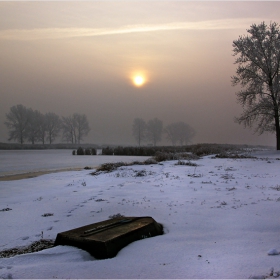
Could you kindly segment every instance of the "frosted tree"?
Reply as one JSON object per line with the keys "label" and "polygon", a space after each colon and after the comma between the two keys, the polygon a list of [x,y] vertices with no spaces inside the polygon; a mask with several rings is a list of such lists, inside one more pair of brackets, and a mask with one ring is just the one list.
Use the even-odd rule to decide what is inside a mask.
{"label": "frosted tree", "polygon": [[162,134],[163,130],[163,125],[162,121],[156,118],[152,119],[154,120],[149,120],[147,124],[147,139],[151,141],[152,142],[155,147],[157,143],[161,141]]}
{"label": "frosted tree", "polygon": [[164,130],[164,131],[166,134],[168,140],[171,141],[172,145],[176,145],[178,143],[181,145],[188,144],[194,136],[195,135],[195,131],[192,127],[187,124],[183,122],[176,122],[168,125]]}
{"label": "frosted tree", "polygon": [[247,31],[249,35],[240,36],[237,40],[233,41],[233,52],[236,57],[235,64],[237,64],[236,75],[232,77],[232,85],[241,85],[241,90],[236,93],[238,102],[243,106],[243,113],[235,120],[240,124],[242,124],[246,127],[251,127],[256,123],[255,131],[261,134],[266,131],[271,132],[276,134],[276,144],[277,150],[280,150],[280,125],[279,121],[280,83],[280,74],[279,70],[280,58],[280,38],[279,25],[274,22],[267,25],[263,21],[260,25],[253,24]]}
{"label": "frosted tree", "polygon": [[6,120],[4,123],[9,130],[9,136],[8,140],[10,141],[13,140],[17,141],[23,145],[24,141],[27,137],[27,128],[29,120],[29,118],[28,109],[24,106],[20,104],[21,105],[12,106],[9,111],[6,115]]}
{"label": "frosted tree", "polygon": [[141,146],[142,141],[144,141],[146,137],[147,124],[146,123],[143,119],[139,118],[135,118],[133,122],[132,131],[133,135],[139,146]]}

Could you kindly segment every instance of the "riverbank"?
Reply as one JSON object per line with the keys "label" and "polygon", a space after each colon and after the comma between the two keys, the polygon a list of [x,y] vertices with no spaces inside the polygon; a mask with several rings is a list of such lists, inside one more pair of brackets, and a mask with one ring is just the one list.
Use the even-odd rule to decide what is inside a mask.
{"label": "riverbank", "polygon": [[45,171],[31,172],[19,174],[8,175],[4,176],[0,176],[0,181],[7,181],[20,180],[25,179],[32,178],[47,174],[54,173],[69,171],[79,171],[83,169],[84,168],[64,168],[62,169],[51,170]]}

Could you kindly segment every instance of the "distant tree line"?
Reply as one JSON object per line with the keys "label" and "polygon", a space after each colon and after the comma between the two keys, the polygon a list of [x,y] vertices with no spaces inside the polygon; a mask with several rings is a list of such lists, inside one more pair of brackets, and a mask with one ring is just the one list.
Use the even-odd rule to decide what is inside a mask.
{"label": "distant tree line", "polygon": [[[162,150],[164,148],[160,147],[125,147],[121,146],[115,147],[110,147],[108,146],[102,149],[102,155],[116,155],[135,156],[153,156],[158,150]],[[165,149],[168,149],[166,146]]]}
{"label": "distant tree line", "polygon": [[[215,155],[216,158],[245,158],[252,157],[249,152],[244,154],[244,151],[248,151],[249,145],[216,144],[209,144],[205,143],[203,144],[198,144],[179,146],[154,146],[134,147],[130,146],[126,147],[121,146],[115,147],[108,147],[102,148],[102,155],[110,155],[133,156],[149,156],[154,157],[156,161],[171,160],[182,158],[190,159],[190,157],[194,156],[198,156]],[[72,150],[72,155],[97,155],[97,148],[84,148],[80,147],[76,150]],[[264,148],[266,146],[258,146]],[[257,146],[250,146],[254,148]]]}
{"label": "distant tree line", "polygon": [[185,145],[190,143],[195,134],[195,130],[191,126],[184,122],[175,122],[168,125],[164,128],[163,123],[160,119],[155,118],[146,122],[141,118],[135,118],[132,127],[132,131],[133,135],[139,146],[145,141],[154,146],[156,146],[158,142],[160,142],[162,138],[162,134],[165,134],[167,140],[170,141],[173,146],[178,145]]}
{"label": "distant tree line", "polygon": [[33,143],[31,144],[40,143],[44,144],[47,143],[52,144],[60,135],[63,141],[74,144],[80,144],[84,137],[89,133],[90,129],[86,115],[75,113],[67,117],[61,117],[56,114],[51,112],[43,114],[37,110],[34,110],[26,107],[20,104],[11,107],[9,112],[6,115],[6,120],[4,123],[9,131],[9,141],[13,140],[18,142],[21,144],[28,142]]}

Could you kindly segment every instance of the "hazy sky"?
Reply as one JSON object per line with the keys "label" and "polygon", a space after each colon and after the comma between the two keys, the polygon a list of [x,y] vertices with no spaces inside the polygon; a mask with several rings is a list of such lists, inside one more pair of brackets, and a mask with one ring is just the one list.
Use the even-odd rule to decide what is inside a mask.
{"label": "hazy sky", "polygon": [[[0,141],[7,142],[8,132],[4,125],[5,117],[11,106],[20,104],[43,113],[53,112],[61,116],[67,116],[75,112],[87,114],[91,131],[85,142],[116,144],[137,144],[132,135],[132,121],[137,117],[147,121],[156,117],[163,121],[164,126],[177,121],[183,121],[195,128],[196,133],[193,143],[230,143],[275,145],[275,137],[272,133],[260,136],[234,122],[234,117],[243,112],[241,106],[236,103],[235,93],[239,88],[231,86],[231,78],[235,71],[232,43],[240,35],[244,35],[252,23],[257,23],[275,21],[280,23],[280,2],[234,2],[146,1],[126,1],[70,2],[0,2]],[[131,77],[138,72],[143,74],[147,82],[139,88],[132,84]]]}

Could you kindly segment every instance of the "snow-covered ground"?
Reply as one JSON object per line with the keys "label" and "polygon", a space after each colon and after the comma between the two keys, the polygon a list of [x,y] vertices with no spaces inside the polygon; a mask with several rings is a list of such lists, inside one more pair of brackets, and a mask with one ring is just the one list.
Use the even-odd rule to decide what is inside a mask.
{"label": "snow-covered ground", "polygon": [[89,175],[89,170],[54,173],[30,179],[0,182],[0,210],[8,207],[11,211],[0,211],[0,250],[27,245],[41,238],[55,239],[57,233],[104,220],[111,216],[119,213],[126,216],[151,216],[158,222],[163,224],[165,234],[163,235],[134,242],[121,250],[115,258],[103,260],[96,260],[86,252],[77,248],[68,246],[60,246],[34,253],[0,259],[0,278],[161,278],[189,278],[193,279],[206,278],[231,278],[268,277],[272,269],[275,277],[280,273],[280,255],[268,255],[270,249],[280,250],[280,153],[275,151],[262,151],[253,153],[259,159],[214,159],[210,156],[194,161],[198,166],[176,165],[177,161],[170,161],[152,165],[138,165],[122,167],[111,173],[106,173],[95,176]]}

